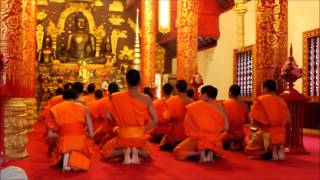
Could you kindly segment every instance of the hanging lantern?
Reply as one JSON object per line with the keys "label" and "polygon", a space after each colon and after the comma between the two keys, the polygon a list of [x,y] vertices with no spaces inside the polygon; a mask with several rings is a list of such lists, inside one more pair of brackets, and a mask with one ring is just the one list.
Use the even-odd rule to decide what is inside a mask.
{"label": "hanging lantern", "polygon": [[169,32],[170,32],[170,14],[171,10],[170,5],[170,1],[168,0],[159,0],[158,9],[158,28],[159,32],[165,34]]}

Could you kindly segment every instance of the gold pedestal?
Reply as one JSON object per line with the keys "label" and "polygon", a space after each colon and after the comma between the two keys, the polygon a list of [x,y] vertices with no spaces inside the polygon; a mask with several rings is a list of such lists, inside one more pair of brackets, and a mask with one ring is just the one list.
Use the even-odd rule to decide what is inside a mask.
{"label": "gold pedestal", "polygon": [[26,117],[27,122],[26,127],[28,131],[33,131],[33,125],[36,123],[37,119],[37,113],[36,102],[35,98],[26,98],[25,97],[24,102],[26,105],[27,106],[26,109],[27,119]]}
{"label": "gold pedestal", "polygon": [[5,117],[4,122],[4,146],[6,154],[10,160],[22,158],[29,156],[25,148],[26,145],[28,141],[26,134],[27,130],[26,129],[29,123],[27,119],[27,107],[25,103],[25,98],[10,98],[5,105],[5,109],[4,113]]}

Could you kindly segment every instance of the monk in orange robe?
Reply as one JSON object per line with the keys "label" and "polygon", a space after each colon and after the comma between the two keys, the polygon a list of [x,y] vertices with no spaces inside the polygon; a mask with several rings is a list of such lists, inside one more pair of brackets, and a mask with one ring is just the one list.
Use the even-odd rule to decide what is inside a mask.
{"label": "monk in orange robe", "polygon": [[50,155],[50,165],[53,166],[57,165],[61,160],[63,163],[63,171],[78,170],[87,170],[90,165],[90,155],[89,148],[87,143],[86,130],[86,126],[91,137],[93,136],[93,132],[91,118],[88,109],[83,105],[77,102],[76,103],[77,95],[76,91],[72,89],[67,89],[63,95],[64,101],[50,109],[50,112],[48,116],[48,128],[49,126],[48,137],[57,139],[57,143],[54,149]]}
{"label": "monk in orange robe", "polygon": [[94,136],[93,139],[96,144],[104,145],[104,144],[112,138],[113,138],[114,134],[113,130],[114,124],[111,120],[107,118],[107,113],[111,113],[111,105],[110,101],[111,99],[111,95],[114,93],[119,92],[119,88],[117,84],[115,83],[110,83],[108,86],[108,96],[101,99],[97,101],[97,114],[99,121],[100,125],[95,128]]}
{"label": "monk in orange robe", "polygon": [[99,89],[94,92],[95,96],[95,99],[91,101],[88,104],[87,102],[88,109],[89,109],[93,124],[93,126],[94,130],[98,128],[101,124],[101,120],[100,119],[98,110],[99,108],[99,103],[98,103],[101,98],[102,100],[103,94],[102,90]]}
{"label": "monk in orange robe", "polygon": [[95,85],[92,83],[90,83],[87,87],[87,92],[89,93],[81,98],[86,102],[86,104],[90,103],[90,102],[95,100],[96,99],[95,96]]}
{"label": "monk in orange robe", "polygon": [[[254,126],[255,126],[259,129],[264,132],[264,136],[259,136],[264,138],[264,144],[270,144],[269,148],[272,152],[272,160],[284,160],[285,158],[284,148],[286,131],[286,125],[290,119],[290,115],[288,107],[285,101],[280,97],[276,95],[276,82],[273,80],[266,80],[263,84],[264,95],[256,98],[253,103],[250,115],[252,121]],[[246,152],[250,157],[250,150],[255,149],[254,144],[249,143],[246,148]],[[269,139],[265,137],[270,137]]]}
{"label": "monk in orange robe", "polygon": [[168,127],[168,125],[164,118],[164,113],[167,109],[168,108],[166,102],[171,96],[173,89],[172,85],[168,83],[167,83],[163,85],[162,90],[163,94],[163,98],[159,99],[153,101],[153,104],[158,116],[159,122],[155,128],[150,132],[152,142],[157,142],[159,143],[163,136],[167,133]]}
{"label": "monk in orange robe", "polygon": [[189,103],[193,102],[193,100],[187,96],[186,92],[187,90],[187,82],[184,80],[178,80],[176,84],[177,95],[171,97],[166,101],[168,108],[168,109],[164,114],[164,119],[169,123],[169,127],[167,132],[161,141],[160,146],[160,150],[170,150],[174,149],[174,147],[186,138],[186,136],[184,130],[184,126],[183,124],[186,113],[187,112],[186,107]]}
{"label": "monk in orange robe", "polygon": [[215,157],[219,157],[222,151],[222,145],[220,137],[222,132],[228,129],[228,124],[227,117],[221,104],[215,101],[217,94],[217,89],[212,86],[208,85],[201,88],[201,100],[195,102],[187,105],[187,113],[185,118],[184,125],[185,131],[188,138],[178,144],[174,150],[174,154],[178,160],[183,160],[193,156],[200,156],[199,163],[208,162],[213,162]]}
{"label": "monk in orange robe", "polygon": [[[117,132],[117,136],[105,144],[102,149],[102,159],[110,159],[121,156],[124,156],[123,164],[136,164],[140,163],[139,156],[145,158],[150,158],[150,144],[146,132],[154,128],[158,121],[158,119],[155,111],[150,97],[140,92],[139,88],[140,76],[139,71],[132,69],[127,72],[126,77],[128,86],[128,90],[116,93],[112,95],[111,104],[111,113],[109,119],[115,120],[115,123],[118,127]],[[149,121],[150,117],[151,114],[151,121]]]}
{"label": "monk in orange robe", "polygon": [[231,150],[232,149],[236,150],[243,149],[244,147],[244,137],[245,139],[244,124],[245,122],[248,117],[248,106],[239,98],[241,89],[239,85],[232,85],[229,89],[229,99],[224,101],[223,104],[226,113],[228,118],[230,128],[229,129],[229,130],[224,133],[223,134],[221,138],[224,145],[229,146]]}

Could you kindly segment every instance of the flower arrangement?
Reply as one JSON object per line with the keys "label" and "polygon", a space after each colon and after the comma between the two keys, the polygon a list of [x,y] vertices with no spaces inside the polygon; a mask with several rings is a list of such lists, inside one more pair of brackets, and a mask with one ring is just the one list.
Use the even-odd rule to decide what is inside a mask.
{"label": "flower arrangement", "polygon": [[298,79],[302,77],[303,73],[302,74],[302,69],[298,67],[298,66],[295,61],[292,55],[292,45],[290,48],[290,55],[289,60],[285,62],[281,69],[280,77],[290,83],[292,83],[296,81]]}

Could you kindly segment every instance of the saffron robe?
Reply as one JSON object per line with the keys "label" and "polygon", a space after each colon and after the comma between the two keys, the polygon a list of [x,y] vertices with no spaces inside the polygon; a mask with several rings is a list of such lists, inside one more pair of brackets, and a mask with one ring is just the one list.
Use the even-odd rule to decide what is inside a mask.
{"label": "saffron robe", "polygon": [[287,123],[289,119],[289,110],[287,105],[285,101],[280,97],[273,95],[263,95],[257,98],[256,98],[254,102],[253,103],[250,115],[250,118],[256,122],[260,122],[262,131],[266,131],[266,132],[270,133],[270,140],[272,145],[280,145],[285,144],[286,126]]}
{"label": "saffron robe", "polygon": [[179,142],[183,141],[186,137],[184,129],[184,124],[183,124],[187,110],[186,109],[186,105],[187,105],[192,102],[192,100],[188,101],[185,100],[181,97],[177,95],[171,97],[166,101],[168,108],[168,110],[164,112],[164,119],[170,124],[167,132],[163,138],[160,144],[160,146],[167,144],[173,145],[175,146],[177,142]]}
{"label": "saffron robe", "polygon": [[42,111],[41,117],[45,122],[46,124],[46,119],[48,116],[50,109],[54,106],[62,102],[63,100],[63,96],[61,95],[56,96],[52,97],[50,100],[49,99],[45,107],[44,108],[43,113]]}
{"label": "saffron robe", "polygon": [[229,130],[225,133],[222,136],[222,141],[227,141],[225,142],[236,140],[242,140],[245,138],[244,125],[245,121],[247,117],[248,111],[245,106],[243,102],[240,102],[234,99],[228,99],[223,102],[224,109],[226,113],[229,123]]}
{"label": "saffron robe", "polygon": [[86,170],[89,169],[90,163],[90,153],[86,135],[85,121],[86,115],[84,108],[80,105],[74,102],[69,101],[65,101],[50,109],[50,112],[48,116],[48,127],[59,134],[59,137],[50,158],[50,166],[54,166],[58,164],[62,159],[64,153],[70,153],[69,166],[76,169]]}
{"label": "saffron robe", "polygon": [[153,104],[157,114],[159,121],[159,122],[156,127],[152,130],[151,134],[153,134],[158,135],[156,134],[162,135],[166,134],[168,127],[167,122],[165,120],[164,113],[168,108],[168,107],[165,100],[163,99],[158,99],[154,101],[153,100]]}
{"label": "saffron robe", "polygon": [[95,129],[94,135],[93,139],[96,144],[100,144],[102,145],[104,144],[112,138],[113,138],[114,134],[113,130],[114,124],[106,117],[106,113],[109,112],[111,112],[111,104],[109,100],[109,97],[105,97],[103,98],[98,100],[97,103],[97,111],[98,123]]}
{"label": "saffron robe", "polygon": [[189,137],[183,141],[179,144],[178,144],[174,150],[174,154],[178,160],[185,160],[190,152],[205,150],[211,150],[216,153],[221,153],[222,149],[221,138],[220,140],[221,133],[224,127],[224,117],[222,113],[218,110],[213,107],[209,104],[201,100],[192,103],[187,106],[187,112],[184,123],[184,127],[186,134]]}
{"label": "saffron robe", "polygon": [[87,104],[95,100],[95,98],[94,94],[87,94],[89,95],[82,96],[82,100]]}
{"label": "saffron robe", "polygon": [[124,91],[112,94],[111,105],[111,113],[113,118],[115,119],[116,125],[118,127],[116,131],[117,133],[116,137],[112,139],[105,144],[102,149],[102,158],[107,159],[111,158],[114,150],[122,149],[128,147],[135,147],[143,150],[150,155],[150,144],[148,140],[148,135],[146,134],[144,129],[147,122],[150,119],[149,114],[148,107],[145,103],[130,96],[129,91]]}

